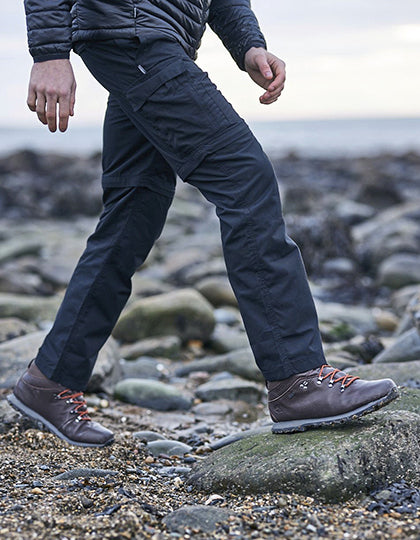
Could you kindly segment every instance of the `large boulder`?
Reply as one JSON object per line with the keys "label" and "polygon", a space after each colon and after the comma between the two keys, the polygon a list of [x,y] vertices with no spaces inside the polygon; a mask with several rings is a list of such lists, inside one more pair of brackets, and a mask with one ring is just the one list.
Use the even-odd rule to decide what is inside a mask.
{"label": "large boulder", "polygon": [[120,318],[114,330],[113,336],[125,342],[132,342],[152,336],[177,335],[183,340],[196,339],[205,341],[210,337],[215,325],[215,321],[212,308],[208,301],[194,289],[182,289],[164,294],[141,299],[129,305]]}
{"label": "large boulder", "polygon": [[210,492],[225,490],[250,494],[277,491],[306,495],[328,502],[339,502],[371,491],[404,479],[410,483],[420,482],[420,416],[412,412],[390,410],[374,414],[336,429],[320,429],[285,435],[274,435],[268,432],[249,437],[217,450],[204,461],[197,465],[188,481],[198,489]]}

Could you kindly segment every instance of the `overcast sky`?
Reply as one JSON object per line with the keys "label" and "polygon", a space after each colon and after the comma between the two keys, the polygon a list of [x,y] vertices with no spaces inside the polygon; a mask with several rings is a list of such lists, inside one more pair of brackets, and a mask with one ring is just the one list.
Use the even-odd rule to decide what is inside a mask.
{"label": "overcast sky", "polygon": [[[271,50],[287,62],[287,88],[278,103],[264,107],[258,103],[259,90],[246,75],[240,72],[221,45],[217,37],[208,30],[205,35],[198,61],[243,116],[249,120],[274,120],[302,118],[325,118],[395,116],[420,116],[420,0],[261,0],[253,0],[252,4]],[[2,15],[0,22],[0,64],[1,74],[0,97],[0,125],[31,126],[35,121],[34,115],[27,110],[25,104],[28,75],[32,62],[27,50],[23,0],[2,0]],[[86,71],[79,58],[72,55],[78,85],[76,115],[72,123],[95,125],[101,123],[105,106],[106,94]]]}

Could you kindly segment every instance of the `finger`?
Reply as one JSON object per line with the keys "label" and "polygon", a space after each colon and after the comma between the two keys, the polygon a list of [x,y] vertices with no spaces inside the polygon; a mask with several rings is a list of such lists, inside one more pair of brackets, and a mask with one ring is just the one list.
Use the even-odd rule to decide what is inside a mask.
{"label": "finger", "polygon": [[275,71],[276,75],[274,79],[270,84],[267,89],[268,91],[272,92],[283,85],[283,87],[286,80],[286,75],[284,71]]}
{"label": "finger", "polygon": [[58,104],[59,108],[59,130],[62,132],[66,131],[67,127],[68,127],[68,123],[70,112],[70,96],[66,97],[59,98]]}
{"label": "finger", "polygon": [[57,110],[57,97],[52,94],[47,95],[46,118],[48,125],[48,127],[51,132],[55,132],[57,128],[57,120],[56,116],[57,114],[56,108]]}
{"label": "finger", "polygon": [[283,83],[275,92],[266,92],[261,96],[261,100],[264,102],[274,99],[278,99],[283,91],[285,86]]}
{"label": "finger", "polygon": [[76,85],[75,83],[72,87],[71,91],[70,102],[70,116],[74,116],[75,99]]}
{"label": "finger", "polygon": [[36,110],[36,94],[34,88],[31,86],[29,86],[27,100],[27,104],[29,108],[32,112],[35,112]]}
{"label": "finger", "polygon": [[44,94],[37,94],[36,97],[36,109],[35,109],[39,120],[45,125],[47,124],[45,109],[46,102]]}
{"label": "finger", "polygon": [[271,68],[266,58],[263,54],[259,54],[261,55],[256,56],[255,61],[261,74],[267,79],[272,79],[273,77],[273,73]]}

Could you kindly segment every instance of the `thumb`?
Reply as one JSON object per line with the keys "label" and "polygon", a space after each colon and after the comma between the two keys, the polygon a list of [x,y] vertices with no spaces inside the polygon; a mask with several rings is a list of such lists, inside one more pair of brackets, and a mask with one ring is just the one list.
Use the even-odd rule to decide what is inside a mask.
{"label": "thumb", "polygon": [[262,55],[258,55],[255,59],[257,65],[260,72],[264,77],[265,78],[270,80],[273,78],[273,74],[271,69],[264,55],[260,54]]}

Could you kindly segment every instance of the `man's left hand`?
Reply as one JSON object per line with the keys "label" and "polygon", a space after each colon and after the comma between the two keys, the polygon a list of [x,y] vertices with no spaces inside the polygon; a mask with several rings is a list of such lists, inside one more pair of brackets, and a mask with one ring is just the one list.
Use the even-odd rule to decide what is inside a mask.
{"label": "man's left hand", "polygon": [[267,91],[259,98],[261,104],[270,104],[276,101],[280,96],[284,88],[286,76],[285,69],[285,63],[274,55],[262,48],[253,47],[247,51],[245,58],[245,68],[252,80]]}

